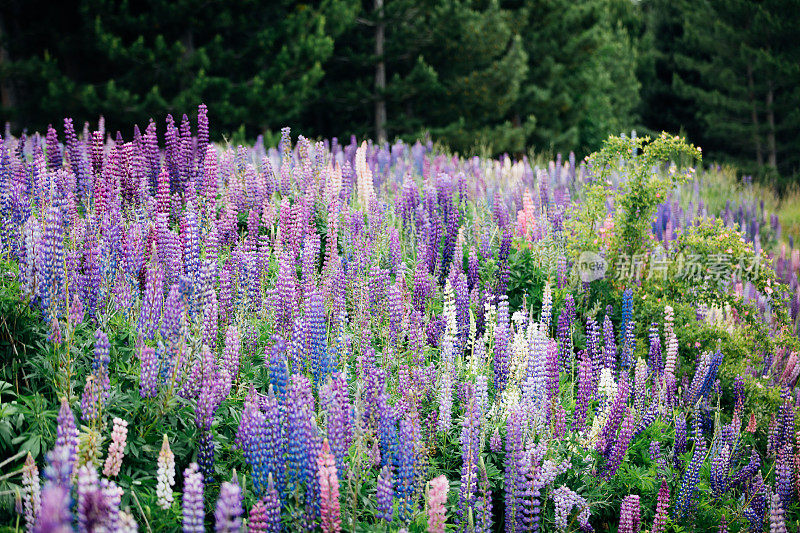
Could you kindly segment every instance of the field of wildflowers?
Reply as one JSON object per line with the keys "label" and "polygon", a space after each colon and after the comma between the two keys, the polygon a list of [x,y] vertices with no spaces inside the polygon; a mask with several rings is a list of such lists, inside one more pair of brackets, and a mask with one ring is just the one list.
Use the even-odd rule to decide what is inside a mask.
{"label": "field of wildflowers", "polygon": [[455,157],[425,145],[312,142],[285,129],[278,148],[211,145],[203,105],[195,131],[185,115],[179,126],[169,116],[162,140],[153,121],[129,139],[87,126],[79,138],[69,118],[62,129],[0,142],[2,283],[0,290],[2,361],[0,384],[1,519],[6,531],[64,532],[169,531],[459,531],[784,531],[798,527],[800,487],[800,433],[796,433],[800,251],[783,242],[778,216],[739,190],[720,209],[704,203],[705,183],[718,183],[719,168],[703,169],[699,150],[674,137],[609,139],[604,149],[581,162],[572,156],[547,163]]}

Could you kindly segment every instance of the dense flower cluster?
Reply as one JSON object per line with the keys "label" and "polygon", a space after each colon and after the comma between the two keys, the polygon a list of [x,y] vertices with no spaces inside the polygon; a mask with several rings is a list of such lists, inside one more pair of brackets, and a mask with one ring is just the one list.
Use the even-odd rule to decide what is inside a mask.
{"label": "dense flower cluster", "polygon": [[[21,477],[20,510],[30,531],[129,531],[139,527],[207,531],[212,514],[217,531],[357,531],[377,528],[525,532],[614,529],[634,533],[652,519],[652,532],[663,533],[671,522],[685,529],[720,501],[735,508],[730,527],[783,531],[794,517],[800,486],[800,452],[794,425],[800,360],[791,350],[760,354],[735,381],[727,369],[729,346],[688,343],[683,320],[719,331],[749,319],[750,307],[687,309],[649,298],[640,281],[597,287],[580,279],[569,246],[569,224],[599,169],[570,160],[536,168],[527,161],[467,159],[442,155],[424,145],[315,142],[282,129],[280,147],[222,148],[209,144],[207,110],[200,106],[196,136],[187,117],[179,125],[169,116],[162,149],[154,122],[127,141],[100,128],[79,137],[67,119],[63,148],[56,133],[0,141],[0,249],[18,265],[20,291],[41,316],[51,340],[46,356],[59,406],[55,439],[40,480],[34,455],[27,455]],[[653,223],[653,243],[668,251],[698,213],[677,195],[665,202]],[[749,400],[755,375],[783,388],[779,407],[761,444],[766,421]],[[777,302],[747,285],[732,285],[769,329]],[[800,253],[779,264],[785,278],[800,272]],[[609,201],[600,233],[616,231],[611,219],[618,208]],[[730,227],[752,215],[727,212],[722,217]],[[625,188],[625,174],[617,173],[608,187]],[[140,476],[134,466],[144,463],[151,474]],[[183,483],[175,483],[176,466],[183,470]]]}

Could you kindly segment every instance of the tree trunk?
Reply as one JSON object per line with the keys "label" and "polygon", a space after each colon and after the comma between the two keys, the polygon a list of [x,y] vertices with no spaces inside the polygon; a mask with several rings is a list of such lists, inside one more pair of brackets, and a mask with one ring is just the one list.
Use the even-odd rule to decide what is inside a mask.
{"label": "tree trunk", "polygon": [[753,138],[756,154],[757,163],[759,168],[763,167],[763,153],[762,149],[758,115],[757,111],[754,85],[752,64],[748,61],[747,66],[748,90],[748,96],[751,106],[751,118],[753,126]]}
{"label": "tree trunk", "polygon": [[773,84],[772,80],[768,80],[768,90],[766,98],[767,116],[768,128],[767,139],[769,154],[768,164],[777,170],[777,160],[776,137],[775,119],[773,106],[774,98]]}
{"label": "tree trunk", "polygon": [[375,55],[377,60],[375,70],[375,133],[378,142],[382,143],[387,140],[386,125],[387,118],[385,98],[386,77],[384,54],[385,25],[383,8],[384,4],[384,0],[374,0],[374,9],[377,17],[375,37]]}

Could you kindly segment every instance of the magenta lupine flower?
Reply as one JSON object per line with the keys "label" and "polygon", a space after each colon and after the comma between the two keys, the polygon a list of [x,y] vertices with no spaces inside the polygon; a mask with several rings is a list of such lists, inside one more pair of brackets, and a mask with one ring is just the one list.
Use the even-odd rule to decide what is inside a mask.
{"label": "magenta lupine flower", "polygon": [[221,485],[215,511],[215,533],[238,533],[242,528],[242,516],[243,514],[241,490],[234,475],[234,480],[230,482],[225,482]]}
{"label": "magenta lupine flower", "polygon": [[391,523],[393,516],[393,495],[394,497],[393,482],[394,484],[391,467],[387,465],[382,468],[377,480],[376,504],[377,510],[377,517]]}
{"label": "magenta lupine flower", "polygon": [[662,479],[657,499],[655,516],[651,533],[665,533],[667,514],[669,504],[669,488],[665,479]]}
{"label": "magenta lupine flower", "polygon": [[324,533],[331,533],[341,531],[341,526],[339,496],[339,483],[336,470],[335,458],[331,453],[327,438],[323,442],[317,461],[318,467],[317,474],[319,482],[320,509],[321,519],[321,526]]}
{"label": "magenta lupine flower", "polygon": [[204,493],[203,474],[200,472],[197,463],[191,463],[184,472],[183,515],[183,533],[205,533],[204,520],[205,516],[203,491]]}
{"label": "magenta lupine flower", "polygon": [[428,521],[428,526],[427,531],[430,533],[444,533],[446,516],[445,504],[447,500],[447,494],[449,490],[449,483],[447,479],[443,474],[429,482],[427,507]]}
{"label": "magenta lupine flower", "polygon": [[122,462],[126,445],[127,435],[127,422],[121,418],[115,417],[113,421],[113,428],[111,436],[112,443],[109,445],[108,454],[104,466],[103,475],[107,477],[112,477],[118,475]]}
{"label": "magenta lupine flower", "polygon": [[640,497],[637,495],[629,495],[622,501],[620,512],[620,516],[619,533],[637,533],[640,529]]}

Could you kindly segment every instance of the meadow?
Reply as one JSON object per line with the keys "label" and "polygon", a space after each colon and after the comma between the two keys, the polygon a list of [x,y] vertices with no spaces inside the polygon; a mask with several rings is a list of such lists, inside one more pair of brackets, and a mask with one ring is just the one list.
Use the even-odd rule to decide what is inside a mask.
{"label": "meadow", "polygon": [[270,531],[548,532],[553,531],[787,531],[800,521],[800,433],[796,432],[800,250],[794,249],[796,201],[779,199],[726,168],[703,165],[701,150],[676,137],[613,137],[588,158],[463,157],[426,144],[312,141],[284,127],[278,147],[213,145],[204,105],[195,124],[168,118],[164,134],[154,122],[126,137],[86,125],[79,137],[70,119],[42,135],[4,136],[0,145],[0,467],[0,530],[41,532]]}

